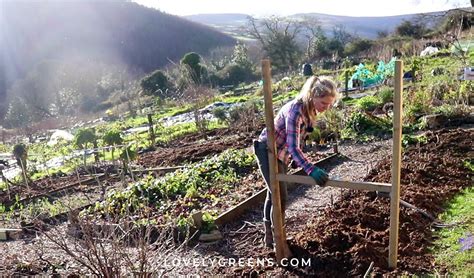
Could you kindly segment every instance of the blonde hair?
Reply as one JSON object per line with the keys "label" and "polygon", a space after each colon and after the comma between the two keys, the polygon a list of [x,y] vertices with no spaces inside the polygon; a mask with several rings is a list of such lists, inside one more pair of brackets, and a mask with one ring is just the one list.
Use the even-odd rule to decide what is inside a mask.
{"label": "blonde hair", "polygon": [[337,90],[337,86],[334,81],[326,77],[320,77],[313,76],[307,79],[300,92],[296,97],[296,101],[303,103],[303,113],[312,124],[315,120],[316,116],[316,111],[314,105],[313,98],[323,98],[327,96],[335,97],[336,101],[339,97],[339,94]]}

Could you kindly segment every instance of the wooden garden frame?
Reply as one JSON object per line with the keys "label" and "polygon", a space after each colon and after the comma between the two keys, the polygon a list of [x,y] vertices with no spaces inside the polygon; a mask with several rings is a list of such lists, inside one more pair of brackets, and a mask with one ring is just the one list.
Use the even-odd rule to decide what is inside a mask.
{"label": "wooden garden frame", "polygon": [[[402,75],[403,63],[400,59],[395,62],[395,74],[394,79],[395,83],[393,127],[393,136],[392,179],[391,184],[382,183],[329,180],[326,185],[335,187],[362,190],[385,192],[390,193],[391,200],[390,209],[390,223],[388,264],[390,268],[396,268],[397,264],[398,246],[399,216],[400,190],[401,145],[401,141],[402,131],[401,127],[402,117],[402,98],[403,80]],[[291,253],[286,238],[286,232],[281,215],[281,209],[280,190],[279,181],[303,184],[316,185],[316,182],[310,176],[278,174],[276,151],[274,117],[272,100],[271,77],[271,68],[269,58],[262,61],[262,66],[265,112],[265,117],[267,132],[267,139],[269,162],[270,186],[272,190],[273,217],[274,234],[276,249],[276,257],[278,262],[285,258],[289,258]]]}

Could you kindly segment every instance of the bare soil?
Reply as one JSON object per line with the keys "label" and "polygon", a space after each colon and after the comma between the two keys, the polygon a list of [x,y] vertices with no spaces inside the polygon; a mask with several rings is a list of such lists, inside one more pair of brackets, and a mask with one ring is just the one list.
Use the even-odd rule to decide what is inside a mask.
{"label": "bare soil", "polygon": [[206,132],[206,134],[191,134],[175,140],[165,145],[157,147],[155,151],[143,154],[139,158],[137,163],[147,168],[161,166],[171,166],[180,165],[186,162],[196,162],[201,160],[206,156],[220,153],[230,148],[237,149],[245,148],[251,146],[252,141],[261,130],[242,131],[238,129],[228,128],[224,128]]}

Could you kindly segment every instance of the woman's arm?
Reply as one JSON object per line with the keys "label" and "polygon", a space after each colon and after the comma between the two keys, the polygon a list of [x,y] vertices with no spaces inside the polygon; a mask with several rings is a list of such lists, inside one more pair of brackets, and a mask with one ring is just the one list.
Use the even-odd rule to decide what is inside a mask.
{"label": "woman's arm", "polygon": [[300,136],[301,136],[299,127],[302,122],[302,120],[299,107],[293,106],[289,110],[286,119],[286,131],[287,135],[286,139],[286,143],[288,147],[288,151],[292,158],[299,167],[302,167],[305,172],[309,175],[313,171],[314,167],[304,155],[299,145]]}

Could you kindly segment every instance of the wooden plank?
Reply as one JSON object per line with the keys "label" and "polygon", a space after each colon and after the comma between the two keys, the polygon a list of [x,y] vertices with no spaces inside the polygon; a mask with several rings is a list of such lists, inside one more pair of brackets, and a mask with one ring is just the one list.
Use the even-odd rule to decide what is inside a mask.
{"label": "wooden plank", "polygon": [[280,189],[279,182],[276,178],[278,170],[276,151],[275,133],[273,107],[272,100],[271,77],[271,73],[270,60],[264,59],[262,62],[262,72],[264,84],[263,85],[265,109],[265,116],[267,135],[269,165],[270,187],[272,191],[272,220],[275,244],[276,246],[276,258],[278,263],[282,261],[282,259],[290,257],[291,253],[288,245],[286,241],[286,232],[283,225],[281,208]]}
{"label": "wooden plank", "polygon": [[[385,192],[390,192],[391,188],[391,185],[386,183],[364,182],[359,182],[339,180],[329,180],[325,186],[329,186],[334,187],[351,189],[360,190],[374,191]],[[277,177],[278,180],[284,182],[303,184],[314,185],[318,185],[312,177],[300,175],[290,175],[278,174]]]}
{"label": "wooden plank", "polygon": [[399,225],[400,186],[401,150],[402,124],[402,109],[403,101],[402,97],[403,85],[403,61],[397,60],[395,63],[395,85],[393,117],[393,139],[392,172],[391,205],[390,206],[390,224],[389,247],[389,255],[388,262],[390,268],[397,268]]}
{"label": "wooden plank", "polygon": [[165,167],[151,168],[140,170],[132,170],[133,173],[153,172],[163,172],[168,173],[166,172],[171,172],[175,171],[179,169],[183,169],[185,167],[183,166],[177,166],[173,167]]}
{"label": "wooden plank", "polygon": [[237,205],[229,209],[223,213],[218,216],[215,221],[216,225],[222,225],[233,221],[241,215],[248,209],[255,205],[264,201],[266,197],[267,191],[266,187],[257,193],[243,201]]}
{"label": "wooden plank", "polygon": [[22,232],[22,229],[4,228],[0,228],[0,241],[7,241],[5,240],[19,238]]}

